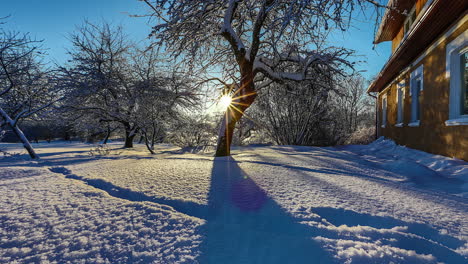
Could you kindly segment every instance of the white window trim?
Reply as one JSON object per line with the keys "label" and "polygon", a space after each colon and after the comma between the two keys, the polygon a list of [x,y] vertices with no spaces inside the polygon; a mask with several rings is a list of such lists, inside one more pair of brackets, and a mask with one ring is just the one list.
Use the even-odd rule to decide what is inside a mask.
{"label": "white window trim", "polygon": [[449,120],[445,121],[446,126],[468,125],[468,115],[461,115],[460,111],[461,107],[461,102],[460,98],[461,94],[460,85],[461,77],[459,56],[463,53],[467,51],[468,47],[468,30],[461,34],[446,46],[446,76],[450,81],[449,106]]}
{"label": "white window trim", "polygon": [[420,125],[420,120],[419,120],[409,123],[408,124],[409,127],[419,127]]}
{"label": "white window trim", "polygon": [[407,15],[406,19],[404,21],[403,25],[404,37],[406,37],[412,30],[414,26],[418,20],[419,16],[417,17],[412,21],[410,26],[409,26],[407,31],[405,31],[405,26],[408,21],[412,20],[412,18],[411,14],[414,12],[416,12],[416,4],[415,4],[406,15]]}
{"label": "white window trim", "polygon": [[410,96],[412,96],[412,91],[411,87],[412,83],[413,80],[418,78],[421,77],[421,91],[425,90],[424,89],[424,85],[423,70],[423,64],[420,65],[420,66],[411,72],[410,77]]}
{"label": "white window trim", "polygon": [[445,123],[446,126],[455,126],[464,125],[468,125],[468,116],[464,115],[463,117],[459,118],[446,120]]}
{"label": "white window trim", "polygon": [[[431,6],[434,0],[427,0],[427,1],[419,12],[417,16],[409,30],[408,33],[404,33],[403,39],[400,41],[395,50],[396,51],[407,38],[410,33],[412,33],[413,29],[424,19],[428,13],[429,7],[433,8]],[[403,23],[403,29],[404,31],[404,26],[406,19],[405,20]],[[387,15],[388,9],[384,15],[384,17],[386,13]],[[416,6],[415,4],[414,8]]]}
{"label": "white window trim", "polygon": [[[384,128],[386,127],[388,121],[387,118],[388,105],[387,94],[384,94],[382,97],[382,123],[381,127]],[[384,100],[385,102],[385,112],[384,110]],[[385,116],[384,114],[385,113]]]}
{"label": "white window trim", "polygon": [[[418,120],[413,120],[413,100],[414,100],[412,91],[415,80],[420,79],[421,84],[420,91],[424,91],[424,81],[423,70],[424,68],[422,63],[418,68],[411,72],[410,77],[410,91],[411,103],[410,107],[411,111],[411,121],[408,125],[408,126],[415,127],[420,125],[420,120],[422,113],[421,109],[419,109],[419,115],[420,115]],[[422,107],[419,104],[418,107]],[[421,96],[421,95],[422,94],[418,95]]]}
{"label": "white window trim", "polygon": [[[401,118],[402,117],[399,123],[395,124],[396,127],[403,127],[404,117],[404,103],[406,95],[405,92],[406,83],[404,79],[397,84],[397,121],[398,121],[400,113],[401,110]],[[401,107],[401,109],[400,110],[399,94],[399,90],[402,90]]]}

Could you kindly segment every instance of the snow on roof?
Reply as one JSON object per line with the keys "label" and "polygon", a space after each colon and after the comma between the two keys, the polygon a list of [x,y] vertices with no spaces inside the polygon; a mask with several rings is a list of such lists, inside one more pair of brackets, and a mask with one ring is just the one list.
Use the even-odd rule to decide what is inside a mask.
{"label": "snow on roof", "polygon": [[416,0],[388,0],[387,7],[384,14],[383,14],[381,22],[375,36],[374,43],[376,44],[381,42],[386,41],[392,40],[396,33],[399,31],[408,11],[415,5]]}
{"label": "snow on roof", "polygon": [[[385,12],[382,17],[380,24],[375,36],[374,43],[379,43],[378,39],[380,38],[384,29],[384,25],[385,25],[390,16],[390,11],[392,11],[388,8],[386,8]],[[387,7],[391,7],[395,6],[395,2],[399,1],[397,0],[389,0],[388,4],[387,2]]]}

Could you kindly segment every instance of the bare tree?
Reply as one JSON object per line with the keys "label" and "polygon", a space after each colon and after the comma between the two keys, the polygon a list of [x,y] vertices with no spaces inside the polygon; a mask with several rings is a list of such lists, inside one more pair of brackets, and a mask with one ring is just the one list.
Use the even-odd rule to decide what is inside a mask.
{"label": "bare tree", "polygon": [[243,116],[244,112],[256,100],[258,88],[256,84],[259,79],[280,83],[287,81],[301,82],[310,79],[314,74],[314,68],[320,67],[332,72],[342,72],[344,67],[352,67],[347,58],[352,52],[342,48],[317,46],[315,40],[321,38],[322,30],[332,26],[344,30],[348,25],[352,12],[367,3],[376,1],[362,0],[299,0],[295,1],[285,0],[228,0],[216,1],[194,0],[143,0],[152,10],[151,15],[155,18],[157,25],[153,27],[152,35],[155,39],[155,44],[166,48],[176,55],[184,54],[190,62],[199,61],[209,63],[225,64],[224,68],[233,71],[229,74],[237,84],[234,92],[233,106],[227,109],[219,134],[216,156],[229,156],[233,131],[238,120]]}
{"label": "bare tree", "polygon": [[63,74],[62,78],[70,88],[67,105],[71,110],[79,114],[91,115],[101,123],[118,123],[123,127],[125,134],[125,148],[133,147],[133,139],[138,131],[136,120],[137,105],[136,100],[137,92],[131,84],[131,74],[126,70],[131,68],[128,55],[131,45],[127,40],[121,27],[113,27],[106,23],[97,26],[86,21],[70,38],[73,48],[69,53],[71,55],[70,66],[60,68]]}
{"label": "bare tree", "polygon": [[335,128],[334,116],[331,110],[333,106],[330,98],[332,89],[331,84],[317,78],[316,80],[299,84],[290,83],[286,85],[275,84],[268,88],[259,92],[258,103],[251,109],[255,111],[253,115],[262,124],[265,131],[277,144],[296,145],[318,145],[333,144],[336,140],[335,134],[330,132]]}
{"label": "bare tree", "polygon": [[40,52],[38,46],[39,42],[34,40],[30,39],[28,35],[15,32],[9,32],[0,28],[0,128],[8,126],[12,129],[16,136],[20,139],[31,158],[38,159],[39,157],[35,152],[29,141],[17,124],[23,119],[31,118],[39,114],[61,98],[60,92],[56,91],[57,87],[44,69],[39,59]]}
{"label": "bare tree", "polygon": [[158,86],[152,84],[151,89],[140,89],[140,96],[138,101],[139,107],[138,111],[139,115],[137,120],[140,133],[143,137],[148,150],[153,154],[156,141],[162,141],[169,126],[176,124],[180,124],[180,120],[183,119],[182,111],[189,109],[194,109],[199,103],[197,94],[193,93],[193,88],[191,79],[185,76],[175,72],[164,74],[160,72],[147,79],[146,77],[140,80],[141,85],[145,85],[148,81],[157,82]]}
{"label": "bare tree", "polygon": [[361,75],[357,75],[343,78],[337,83],[337,89],[338,95],[333,98],[336,100],[336,106],[340,114],[340,121],[342,124],[344,133],[349,134],[353,132],[358,128],[359,122],[359,117],[366,108],[367,110],[366,100],[367,96],[365,92],[365,80]]}
{"label": "bare tree", "polygon": [[168,137],[167,140],[171,143],[184,148],[189,148],[193,150],[202,150],[208,147],[213,145],[215,142],[216,131],[213,125],[214,123],[209,116],[202,116],[184,115],[179,118],[179,122],[174,123],[171,128],[171,132]]}
{"label": "bare tree", "polygon": [[87,22],[75,33],[70,36],[74,49],[69,52],[72,58],[70,67],[62,67],[63,78],[67,86],[71,88],[69,92],[67,106],[74,114],[88,119],[92,119],[94,124],[102,124],[101,132],[106,131],[110,124],[119,124],[123,131],[125,140],[124,147],[129,148],[133,147],[133,140],[139,133],[143,135],[145,139],[152,141],[147,149],[151,152],[158,131],[160,122],[165,115],[171,114],[179,108],[188,107],[196,101],[196,95],[191,92],[190,80],[175,71],[164,71],[161,65],[161,59],[155,49],[151,48],[140,50],[136,48],[136,44],[129,42],[123,31],[122,27],[114,27],[105,22],[100,26]]}

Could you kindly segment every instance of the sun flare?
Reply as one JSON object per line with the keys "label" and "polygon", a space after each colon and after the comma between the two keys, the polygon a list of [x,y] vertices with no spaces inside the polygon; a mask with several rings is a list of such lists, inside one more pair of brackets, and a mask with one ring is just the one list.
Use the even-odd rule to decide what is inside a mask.
{"label": "sun flare", "polygon": [[230,106],[232,102],[232,98],[228,95],[224,95],[220,98],[219,102],[220,106],[224,109],[226,109]]}

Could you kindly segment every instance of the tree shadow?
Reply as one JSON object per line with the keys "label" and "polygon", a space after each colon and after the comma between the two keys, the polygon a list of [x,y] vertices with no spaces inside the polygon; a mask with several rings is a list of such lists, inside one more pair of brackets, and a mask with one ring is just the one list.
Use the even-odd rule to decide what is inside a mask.
{"label": "tree shadow", "polygon": [[[381,250],[381,256],[376,259],[365,258],[360,262],[398,260],[396,253],[386,252],[387,246],[393,248],[397,253],[401,249],[409,252],[400,263],[412,263],[417,259],[412,252],[434,256],[437,260],[449,263],[463,263],[467,260],[454,250],[464,246],[464,241],[441,232],[425,224],[407,222],[390,217],[375,216],[337,208],[311,208],[312,215],[302,218],[293,216],[278,204],[241,169],[233,158],[216,158],[213,165],[210,191],[205,225],[200,228],[203,240],[200,246],[201,253],[197,260],[200,263],[334,263],[345,260],[337,258],[337,248],[329,246],[336,242],[350,240],[353,247],[359,252],[360,243],[375,243],[377,250]],[[320,241],[319,237],[328,239],[327,246]],[[349,256],[350,258],[358,260],[359,256]]]}
{"label": "tree shadow", "polygon": [[68,169],[64,167],[51,167],[48,171],[64,175],[65,178],[77,180],[85,183],[93,187],[101,190],[107,192],[107,194],[113,197],[133,202],[143,202],[145,201],[155,203],[159,205],[168,206],[179,212],[192,216],[203,218],[206,214],[206,206],[187,201],[159,198],[153,196],[149,196],[141,192],[118,186],[112,183],[102,179],[90,179],[74,174]]}
{"label": "tree shadow", "polygon": [[[405,222],[391,217],[375,216],[368,214],[359,213],[349,210],[324,207],[312,208],[312,211],[339,229],[339,227],[344,225],[350,227],[372,227],[383,231],[362,231],[358,232],[360,236],[365,236],[374,241],[379,241],[379,243],[399,248],[417,252],[419,254],[430,254],[437,258],[438,261],[442,261],[446,263],[466,263],[467,259],[455,252],[455,249],[463,246],[465,242],[459,239],[443,233],[425,224]],[[398,227],[402,227],[406,230],[403,232],[397,230],[393,231],[388,230]]]}
{"label": "tree shadow", "polygon": [[[280,167],[297,170],[299,172],[313,172],[327,174],[333,174],[343,176],[358,177],[365,180],[401,190],[411,192],[415,191],[448,200],[466,203],[466,198],[455,195],[463,192],[462,185],[462,181],[458,179],[443,177],[439,175],[424,175],[425,177],[416,177],[403,171],[407,168],[403,166],[397,171],[388,169],[389,166],[378,166],[364,159],[346,159],[342,157],[334,156],[314,156],[314,161],[319,161],[320,167],[312,168],[294,165],[290,165],[279,159],[270,157],[266,158],[267,157],[257,156],[261,160],[243,160],[238,163],[255,163],[264,165]],[[307,158],[292,157],[292,159],[296,159],[302,162],[307,162]],[[336,158],[336,161],[331,161],[330,157]],[[398,168],[399,164],[391,166]],[[438,203],[438,200],[433,201]]]}
{"label": "tree shadow", "polygon": [[3,160],[0,160],[0,168],[5,167],[26,167],[57,166],[66,166],[82,164],[94,161],[115,160],[148,160],[157,158],[157,156],[141,156],[119,155],[96,156],[81,154],[71,157],[66,157],[50,155],[44,155],[40,154],[41,159],[38,161],[31,162],[28,154],[22,154],[14,158],[7,158]]}
{"label": "tree shadow", "polygon": [[299,223],[298,219],[289,214],[273,200],[241,169],[232,157],[215,158],[212,173],[212,180],[208,200],[208,208],[206,218],[207,223],[200,229],[205,238],[200,246],[201,254],[198,259],[198,263],[303,263],[311,260],[315,263],[328,263],[333,262],[329,253],[324,250],[312,238],[318,235],[315,229]]}
{"label": "tree shadow", "polygon": [[9,170],[7,167],[6,169],[2,169],[2,171],[0,171],[0,186],[3,186],[3,181],[15,180],[22,179],[32,178],[36,177],[41,176],[40,172],[36,170],[23,170],[22,173],[17,173],[17,171],[15,170]]}

